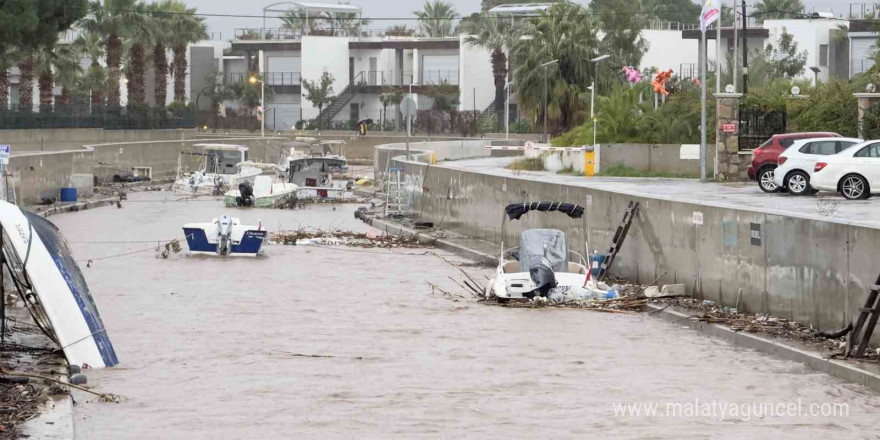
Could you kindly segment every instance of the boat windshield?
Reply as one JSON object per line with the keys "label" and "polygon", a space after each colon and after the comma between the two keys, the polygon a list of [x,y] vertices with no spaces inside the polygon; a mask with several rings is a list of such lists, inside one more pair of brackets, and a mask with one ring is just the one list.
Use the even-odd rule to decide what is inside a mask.
{"label": "boat windshield", "polygon": [[217,150],[206,150],[206,172],[220,174],[236,174],[237,170],[236,165],[242,161],[241,155],[240,151]]}

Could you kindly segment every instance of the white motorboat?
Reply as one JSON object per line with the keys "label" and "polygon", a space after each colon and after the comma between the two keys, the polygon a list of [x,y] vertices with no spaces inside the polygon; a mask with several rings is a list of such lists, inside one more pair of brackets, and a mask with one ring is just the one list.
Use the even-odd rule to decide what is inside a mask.
{"label": "white motorboat", "polygon": [[253,186],[249,182],[244,182],[238,185],[238,189],[231,190],[225,193],[225,205],[228,207],[264,207],[273,208],[281,205],[291,199],[297,197],[298,185],[283,181],[273,182],[273,177],[269,176],[256,176]]}
{"label": "white motorboat", "polygon": [[[556,301],[603,299],[607,293],[590,275],[587,262],[584,256],[569,249],[567,237],[562,231],[554,229],[528,229],[521,233],[519,246],[506,249],[502,239],[499,263],[496,272],[486,287],[485,295],[489,298],[494,297],[503,302],[515,299],[540,297],[548,297]],[[583,218],[584,208],[575,204],[552,202],[529,202],[509,205],[505,208],[505,216],[502,222],[502,237],[505,237],[507,219],[516,220],[529,211],[551,211],[560,212],[575,220]],[[586,242],[586,229],[585,224],[580,235],[584,243],[584,250],[588,249]]]}
{"label": "white motorboat", "polygon": [[193,223],[185,224],[183,228],[190,252],[194,254],[209,254],[235,256],[255,256],[259,254],[262,245],[267,236],[267,231],[260,226],[242,225],[239,219],[224,215],[219,218],[212,219],[211,223]]}
{"label": "white motorboat", "polygon": [[87,368],[112,367],[119,362],[106,330],[82,273],[77,265],[65,240],[55,225],[43,217],[0,200],[0,224],[3,232],[0,240],[2,244],[3,260],[7,270],[4,276],[11,276],[13,284],[39,326],[62,350],[69,364]]}
{"label": "white motorboat", "polygon": [[[263,166],[248,161],[248,147],[241,145],[215,144],[196,144],[197,152],[182,152],[178,162],[178,176],[173,186],[174,191],[209,194],[222,194],[229,188],[236,188],[240,183],[247,182],[253,183],[255,178],[264,172]],[[201,167],[191,173],[182,173],[182,157],[186,156],[204,157]]]}

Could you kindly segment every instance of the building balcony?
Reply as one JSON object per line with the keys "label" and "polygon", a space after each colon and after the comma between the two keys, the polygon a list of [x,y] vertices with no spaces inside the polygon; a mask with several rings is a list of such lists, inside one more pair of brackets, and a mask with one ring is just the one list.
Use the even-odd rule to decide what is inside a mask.
{"label": "building balcony", "polygon": [[402,87],[417,83],[423,86],[439,85],[443,84],[450,85],[459,85],[459,71],[457,70],[427,70],[420,72],[419,78],[414,78],[413,72],[408,70],[394,70],[362,71],[356,75],[353,82],[356,86],[393,87]]}
{"label": "building balcony", "polygon": [[[266,85],[271,86],[300,86],[301,82],[301,76],[300,72],[267,72],[264,73]],[[250,73],[228,73],[226,76],[226,84],[244,82],[249,81]]]}
{"label": "building balcony", "polygon": [[394,31],[390,31],[382,29],[310,29],[266,28],[237,28],[235,31],[235,39],[239,41],[257,40],[262,41],[280,41],[301,40],[304,35],[317,36],[354,37],[369,38],[378,38],[396,35]]}

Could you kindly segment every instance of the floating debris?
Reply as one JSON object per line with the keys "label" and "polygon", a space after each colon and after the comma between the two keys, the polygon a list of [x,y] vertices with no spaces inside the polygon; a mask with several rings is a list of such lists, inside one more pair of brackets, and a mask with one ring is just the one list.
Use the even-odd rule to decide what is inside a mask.
{"label": "floating debris", "polygon": [[336,230],[330,231],[309,229],[303,229],[271,233],[268,244],[276,244],[306,246],[320,245],[327,246],[349,246],[365,248],[422,248],[431,247],[430,243],[423,243],[417,235],[397,235],[381,234],[370,231],[365,233],[342,230]]}

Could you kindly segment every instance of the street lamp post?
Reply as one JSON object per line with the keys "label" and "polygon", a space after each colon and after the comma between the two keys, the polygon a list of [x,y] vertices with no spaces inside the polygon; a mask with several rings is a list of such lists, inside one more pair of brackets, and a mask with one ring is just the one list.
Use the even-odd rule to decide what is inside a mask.
{"label": "street lamp post", "polygon": [[543,143],[548,143],[548,119],[547,115],[548,109],[548,86],[547,67],[558,63],[558,59],[556,59],[545,63],[539,66],[544,69],[544,124],[543,139]]}
{"label": "street lamp post", "polygon": [[591,93],[590,116],[593,126],[593,146],[595,149],[597,134],[597,119],[594,110],[594,101],[596,85],[596,81],[598,73],[598,63],[610,57],[609,55],[605,54],[589,60],[595,64],[594,71],[593,80],[590,87]]}
{"label": "street lamp post", "polygon": [[410,142],[411,130],[412,118],[410,114],[410,108],[409,110],[410,101],[412,101],[412,87],[420,85],[417,83],[410,83],[409,86],[409,95],[407,100],[405,100],[406,108],[405,114],[407,119],[407,124],[406,147],[406,154],[407,160],[410,160],[410,147],[409,149]]}
{"label": "street lamp post", "polygon": [[814,73],[814,87],[818,87],[818,75],[820,72],[820,68],[819,68],[815,66],[812,66],[808,68]]}
{"label": "street lamp post", "polygon": [[506,96],[505,119],[505,123],[506,139],[509,139],[509,116],[510,94],[510,89],[514,82],[509,82],[509,81],[505,83]]}
{"label": "street lamp post", "polygon": [[258,80],[255,76],[251,76],[248,81],[252,84],[259,82],[261,85],[261,137],[265,137],[265,116],[266,112],[265,103],[265,84],[263,80]]}

